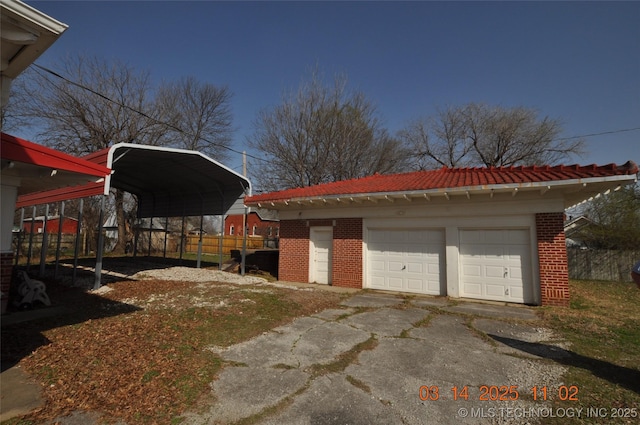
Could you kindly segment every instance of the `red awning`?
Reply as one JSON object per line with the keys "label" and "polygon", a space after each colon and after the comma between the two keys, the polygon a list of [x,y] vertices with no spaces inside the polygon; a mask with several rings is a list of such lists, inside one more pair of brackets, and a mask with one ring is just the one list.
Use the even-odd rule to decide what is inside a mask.
{"label": "red awning", "polygon": [[2,162],[1,173],[3,179],[14,178],[18,186],[18,194],[23,195],[41,191],[68,187],[86,183],[95,184],[101,181],[112,172],[110,168],[69,155],[62,152],[3,133],[1,133],[0,157]]}

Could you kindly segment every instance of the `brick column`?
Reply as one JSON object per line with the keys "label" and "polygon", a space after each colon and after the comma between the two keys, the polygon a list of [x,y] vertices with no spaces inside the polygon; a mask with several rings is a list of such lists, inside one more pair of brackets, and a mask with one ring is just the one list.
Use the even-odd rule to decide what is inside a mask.
{"label": "brick column", "polygon": [[6,308],[9,300],[9,296],[13,267],[13,258],[14,256],[12,252],[2,252],[0,255],[0,291],[2,292],[1,305],[1,312],[2,314],[6,312]]}
{"label": "brick column", "polygon": [[564,215],[561,211],[556,213],[540,213],[536,214],[536,227],[540,274],[541,298],[541,305],[568,306],[570,298],[568,280],[568,268],[563,219]]}
{"label": "brick column", "polygon": [[363,245],[362,218],[350,218],[348,219],[337,219],[333,234],[333,249],[332,262],[333,266],[332,285],[336,286],[358,288],[362,288],[363,282],[362,270],[363,264]]}
{"label": "brick column", "polygon": [[309,246],[310,230],[305,220],[284,220],[280,222],[280,231],[279,254],[278,279],[284,281],[288,281],[309,283]]}

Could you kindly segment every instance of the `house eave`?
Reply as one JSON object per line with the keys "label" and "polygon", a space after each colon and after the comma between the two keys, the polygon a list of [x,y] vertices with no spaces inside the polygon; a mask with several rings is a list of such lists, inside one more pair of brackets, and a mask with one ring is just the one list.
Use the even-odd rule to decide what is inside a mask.
{"label": "house eave", "polygon": [[387,204],[399,201],[411,202],[418,199],[424,199],[429,201],[435,198],[450,200],[454,197],[463,196],[468,200],[475,196],[487,196],[491,198],[498,194],[509,193],[513,197],[522,192],[538,192],[540,196],[548,196],[552,194],[560,194],[565,200],[565,204],[567,208],[592,199],[602,193],[637,181],[637,175],[617,175],[606,177],[597,177],[566,180],[504,184],[465,186],[450,188],[441,188],[418,190],[322,195],[284,199],[278,199],[246,202],[247,206],[279,210],[289,209],[334,207],[358,204]]}

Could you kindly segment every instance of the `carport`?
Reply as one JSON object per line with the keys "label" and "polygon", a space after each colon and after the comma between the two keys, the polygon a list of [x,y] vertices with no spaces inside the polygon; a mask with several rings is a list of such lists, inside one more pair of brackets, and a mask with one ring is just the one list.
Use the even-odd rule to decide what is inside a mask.
{"label": "carport", "polygon": [[[201,222],[206,215],[247,214],[243,203],[244,196],[251,195],[251,185],[248,179],[199,152],[179,149],[124,143],[120,143],[88,155],[81,159],[108,167],[113,171],[103,182],[91,183],[79,186],[30,194],[18,198],[17,207],[24,207],[92,196],[102,195],[99,225],[104,225],[105,199],[111,188],[120,189],[135,195],[138,200],[137,218],[144,218],[200,216]],[[100,230],[97,247],[94,289],[101,285],[101,279],[103,236]],[[200,266],[202,250],[202,232],[200,232],[197,266]]]}

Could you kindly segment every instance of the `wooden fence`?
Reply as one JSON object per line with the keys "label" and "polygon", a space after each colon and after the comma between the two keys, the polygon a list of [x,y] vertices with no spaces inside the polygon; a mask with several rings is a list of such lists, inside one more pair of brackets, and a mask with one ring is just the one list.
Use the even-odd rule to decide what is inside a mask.
{"label": "wooden fence", "polygon": [[[223,236],[223,255],[229,255],[232,250],[238,250],[242,249],[243,240],[243,236]],[[203,236],[202,247],[202,252],[205,253],[217,254],[219,251],[219,246],[220,236]],[[196,253],[198,250],[199,236],[195,235],[185,236],[185,243],[184,248],[186,253]],[[251,236],[247,238],[247,249],[260,249],[264,248],[264,239],[260,236]],[[175,242],[179,243],[179,239]]]}
{"label": "wooden fence", "polygon": [[573,279],[598,280],[612,281],[631,282],[631,269],[634,264],[640,260],[640,250],[632,251],[600,250],[569,248],[567,249],[569,277]]}

